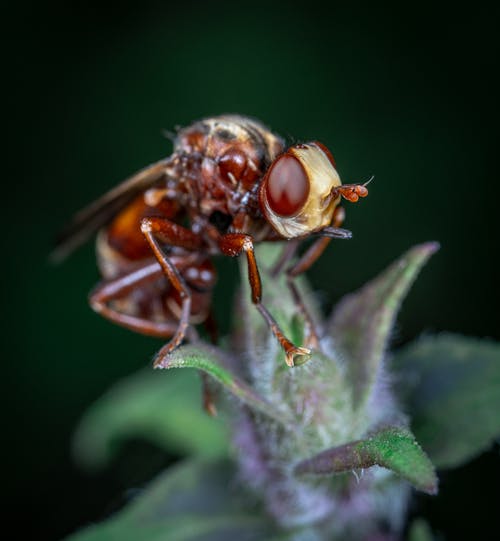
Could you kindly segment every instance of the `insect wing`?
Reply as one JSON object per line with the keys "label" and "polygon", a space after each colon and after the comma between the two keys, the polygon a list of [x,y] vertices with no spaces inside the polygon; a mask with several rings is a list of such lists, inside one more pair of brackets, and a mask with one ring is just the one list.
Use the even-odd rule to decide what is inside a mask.
{"label": "insect wing", "polygon": [[138,194],[152,186],[166,174],[166,167],[169,163],[170,157],[152,164],[141,170],[77,213],[70,222],[61,232],[56,239],[56,245],[50,257],[53,262],[60,262],[108,222]]}

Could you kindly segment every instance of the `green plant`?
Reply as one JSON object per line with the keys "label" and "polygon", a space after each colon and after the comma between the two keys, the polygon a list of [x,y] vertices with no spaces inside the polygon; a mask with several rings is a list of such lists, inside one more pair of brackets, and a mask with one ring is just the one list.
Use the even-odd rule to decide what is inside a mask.
{"label": "green plant", "polygon": [[[125,508],[102,524],[92,526],[71,537],[75,541],[108,540],[270,540],[401,539],[411,488],[436,495],[438,482],[434,467],[455,467],[486,449],[500,432],[500,348],[496,343],[448,334],[424,337],[391,355],[387,349],[397,311],[418,272],[439,246],[430,242],[411,249],[374,280],[340,301],[327,321],[321,317],[305,280],[298,282],[307,306],[321,331],[321,345],[306,364],[292,368],[285,366],[283,353],[249,300],[248,286],[242,286],[234,312],[236,319],[232,334],[222,349],[200,343],[184,346],[172,354],[167,368],[194,368],[208,374],[224,391],[218,419],[209,418],[200,410],[195,381],[187,371],[144,371],[119,383],[92,407],[81,423],[74,441],[77,458],[92,467],[104,466],[122,442],[135,435],[190,457],[165,472]],[[286,334],[301,344],[305,325],[288,292],[284,278],[265,277],[265,301]],[[410,539],[431,539],[431,533],[424,522],[416,521],[409,531]],[[276,256],[275,247],[259,247],[259,261],[272,261]]]}

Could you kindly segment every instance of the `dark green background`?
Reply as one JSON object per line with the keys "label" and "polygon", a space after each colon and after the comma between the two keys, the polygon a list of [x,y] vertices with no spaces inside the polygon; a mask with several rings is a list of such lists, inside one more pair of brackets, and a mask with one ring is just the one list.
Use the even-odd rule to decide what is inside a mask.
{"label": "dark green background", "polygon": [[[9,90],[4,131],[8,141],[3,200],[3,358],[6,494],[14,509],[8,514],[20,532],[36,534],[36,539],[56,539],[91,520],[100,519],[122,502],[126,488],[139,485],[167,460],[158,451],[137,444],[112,471],[94,477],[83,474],[70,462],[71,431],[85,408],[116,380],[148,363],[160,343],[119,329],[94,314],[86,304],[86,294],[98,279],[92,244],[84,247],[62,266],[52,267],[46,262],[53,235],[72,213],[135,170],[170,153],[171,145],[160,132],[207,115],[234,112],[256,116],[281,134],[302,140],[319,139],[331,148],[345,183],[375,177],[368,199],[348,208],[347,226],[355,233],[351,242],[336,242],[309,275],[328,307],[343,294],[358,287],[414,243],[438,239],[443,247],[424,271],[404,305],[394,337],[396,346],[424,332],[446,330],[500,339],[498,307],[498,159],[497,14],[486,8],[430,7],[417,2],[384,9],[359,5],[323,8],[314,2],[291,3],[280,7],[264,3],[184,2],[174,5],[146,2],[97,6],[87,3],[23,5],[5,19],[4,87]],[[478,498],[498,470],[498,457],[492,453],[458,475],[442,477],[442,500],[419,500],[435,528],[451,535],[478,520],[486,528],[494,497]],[[217,316],[223,327],[231,319],[229,295],[217,296]],[[237,280],[234,260],[220,262],[224,280]],[[456,495],[467,482],[471,492]]]}

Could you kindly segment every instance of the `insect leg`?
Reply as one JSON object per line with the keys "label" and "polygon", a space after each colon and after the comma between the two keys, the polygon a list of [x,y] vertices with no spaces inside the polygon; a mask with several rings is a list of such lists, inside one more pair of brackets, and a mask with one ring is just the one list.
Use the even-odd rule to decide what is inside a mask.
{"label": "insect leg", "polygon": [[275,277],[279,275],[283,270],[285,266],[294,256],[296,251],[299,244],[299,239],[293,239],[286,242],[282,252],[277,260],[271,268],[270,272],[271,276]]}
{"label": "insect leg", "polygon": [[254,251],[253,240],[251,236],[243,234],[227,234],[220,237],[219,245],[222,253],[233,257],[238,256],[244,251],[247,257],[248,273],[248,277],[251,289],[252,301],[267,323],[275,336],[285,351],[286,359],[286,363],[290,366],[295,366],[295,357],[309,355],[310,351],[306,348],[296,346],[289,340],[285,336],[275,320],[261,302],[262,294],[262,286]]}
{"label": "insect leg", "polygon": [[[299,308],[304,318],[307,328],[307,344],[314,348],[319,347],[319,338],[312,318],[305,306],[294,279],[301,274],[309,269],[320,257],[332,239],[329,237],[321,237],[314,242],[299,259],[294,265],[287,269],[287,283],[295,302]],[[343,222],[345,215],[343,208],[338,206],[335,210],[333,216],[332,225],[336,228],[340,227]]]}
{"label": "insect leg", "polygon": [[319,339],[316,327],[310,314],[306,308],[294,279],[311,267],[324,251],[332,238],[324,237],[316,240],[300,258],[297,262],[286,271],[287,283],[295,303],[299,309],[305,322],[306,331],[305,332],[307,345],[316,350],[319,346]]}
{"label": "insect leg", "polygon": [[188,328],[191,309],[191,294],[184,280],[175,266],[163,251],[158,240],[164,243],[193,250],[200,248],[201,240],[198,236],[189,230],[168,220],[157,217],[148,217],[141,220],[141,230],[145,237],[164,273],[169,280],[172,286],[179,294],[182,305],[180,317],[177,328],[170,341],[161,348],[156,357],[153,364],[155,368],[162,368],[165,358],[181,343],[185,336]]}
{"label": "insect leg", "polygon": [[171,321],[161,322],[130,315],[119,311],[110,306],[109,302],[125,297],[129,293],[138,286],[153,282],[163,275],[163,271],[161,267],[158,263],[154,262],[115,279],[101,282],[89,295],[89,302],[92,308],[98,313],[111,321],[131,330],[137,332],[147,335],[163,338],[168,338],[173,336],[177,327],[176,323]]}

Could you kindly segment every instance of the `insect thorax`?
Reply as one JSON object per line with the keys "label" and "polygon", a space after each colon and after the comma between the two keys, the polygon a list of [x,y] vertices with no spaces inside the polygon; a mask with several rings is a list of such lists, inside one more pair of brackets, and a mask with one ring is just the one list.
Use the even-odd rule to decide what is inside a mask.
{"label": "insect thorax", "polygon": [[258,188],[263,175],[271,162],[283,148],[284,142],[263,125],[249,118],[233,115],[226,115],[202,120],[179,131],[175,143],[175,153],[184,158],[184,185],[190,199],[190,206],[196,206],[196,211],[217,224],[228,225],[239,212],[245,212],[253,220],[258,220],[260,216],[258,197]]}

